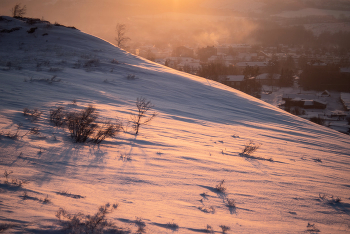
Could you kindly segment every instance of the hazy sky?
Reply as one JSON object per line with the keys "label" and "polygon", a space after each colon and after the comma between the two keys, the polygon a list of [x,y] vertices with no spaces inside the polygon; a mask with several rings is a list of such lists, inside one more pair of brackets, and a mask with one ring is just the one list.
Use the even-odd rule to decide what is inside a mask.
{"label": "hazy sky", "polygon": [[[44,18],[52,23],[57,22],[64,25],[73,26],[83,31],[97,36],[114,43],[116,23],[124,23],[127,27],[127,35],[133,40],[129,42],[135,44],[146,43],[152,43],[161,46],[168,44],[190,44],[202,46],[213,45],[219,42],[223,43],[228,40],[238,43],[247,42],[247,37],[257,26],[257,21],[270,14],[276,14],[284,10],[297,10],[309,6],[304,3],[308,1],[322,2],[327,0],[243,0],[119,0],[21,0],[17,1],[9,0],[0,0],[0,15],[10,15],[10,11],[13,6],[17,2],[27,6],[27,17]],[[332,2],[338,1],[342,2],[344,0],[332,0]]]}
{"label": "hazy sky", "polygon": [[[27,17],[43,18],[53,23],[57,22],[64,25],[70,26],[74,26],[81,30],[113,42],[115,35],[115,27],[117,23],[123,23],[127,25],[128,31],[128,36],[132,39],[131,43],[146,42],[162,43],[165,41],[177,44],[188,43],[191,41],[204,45],[217,43],[218,39],[235,36],[231,32],[239,32],[236,38],[242,38],[253,26],[249,23],[247,19],[243,19],[236,9],[232,9],[235,1],[245,11],[249,5],[248,2],[256,2],[256,0],[246,0],[244,5],[237,0],[223,0],[219,1],[207,0],[169,0],[165,1],[161,0],[95,0],[22,0],[20,3],[27,6]],[[1,0],[0,10],[0,14],[5,15],[10,15],[10,10],[14,4],[13,0]],[[256,9],[259,4],[252,8]]]}

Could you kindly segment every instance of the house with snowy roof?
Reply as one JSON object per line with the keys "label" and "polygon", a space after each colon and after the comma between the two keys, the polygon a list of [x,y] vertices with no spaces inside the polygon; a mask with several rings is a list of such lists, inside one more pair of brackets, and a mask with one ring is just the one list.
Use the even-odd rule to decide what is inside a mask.
{"label": "house with snowy roof", "polygon": [[279,83],[281,75],[279,74],[274,74],[264,73],[257,76],[256,79],[261,85],[279,85]]}
{"label": "house with snowy roof", "polygon": [[231,87],[238,89],[240,89],[242,85],[242,83],[244,80],[244,75],[229,75],[225,77],[227,78],[221,83],[223,83]]}
{"label": "house with snowy roof", "polygon": [[257,67],[259,68],[259,72],[262,73],[263,73],[267,72],[267,68],[268,64],[267,62],[239,62],[235,64],[236,68],[237,66],[242,73],[244,69],[249,66],[252,67],[256,68]]}

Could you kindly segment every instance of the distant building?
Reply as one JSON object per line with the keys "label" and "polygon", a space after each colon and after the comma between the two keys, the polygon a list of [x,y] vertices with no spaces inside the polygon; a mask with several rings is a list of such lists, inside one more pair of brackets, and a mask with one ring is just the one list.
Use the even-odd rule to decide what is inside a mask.
{"label": "distant building", "polygon": [[217,48],[216,48],[213,46],[206,46],[208,47],[200,48],[198,49],[198,53],[197,53],[200,60],[200,61],[205,62],[207,62],[208,58],[212,56],[216,56],[218,52],[217,53]]}
{"label": "distant building", "polygon": [[229,55],[214,55],[208,58],[208,63],[220,63],[226,65],[224,66],[228,66],[233,65],[234,61],[233,56]]}
{"label": "distant building", "polygon": [[233,51],[242,52],[247,52],[252,49],[252,46],[251,45],[243,44],[233,44],[229,46],[231,47]]}
{"label": "distant building", "polygon": [[193,74],[197,74],[198,71],[201,67],[200,61],[197,59],[196,59],[189,57],[170,57],[166,59],[165,64],[167,66],[178,70],[187,72]]}
{"label": "distant building", "polygon": [[336,117],[338,121],[339,120],[344,120],[346,117],[347,116],[345,112],[337,110],[336,111],[332,111],[330,115],[331,119],[332,118]]}
{"label": "distant building", "polygon": [[172,55],[175,57],[194,57],[194,50],[186,47],[184,46],[178,46],[180,47],[176,47],[173,51]]}
{"label": "distant building", "polygon": [[256,53],[241,53],[243,52],[239,53],[236,57],[236,58],[238,61],[242,61],[249,62],[258,60],[258,54]]}
{"label": "distant building", "polygon": [[261,85],[271,85],[278,86],[279,84],[281,75],[279,74],[274,74],[264,73],[257,76],[256,79]]}
{"label": "distant building", "polygon": [[268,64],[267,62],[239,62],[234,65],[240,70],[240,72],[244,73],[243,72],[243,71],[246,67],[250,66],[251,67],[255,67],[253,68],[257,67],[259,68],[259,72],[262,73],[263,73],[267,72],[267,68]]}
{"label": "distant building", "polygon": [[297,96],[299,95],[295,94],[284,94],[281,99],[285,101],[285,106],[289,106],[290,107],[295,106],[307,109],[324,109],[327,107],[327,103],[319,100],[311,99],[303,99]]}
{"label": "distant building", "polygon": [[228,75],[224,81],[221,82],[229,86],[237,89],[240,90],[240,89],[242,85],[243,80],[244,82],[244,75]]}
{"label": "distant building", "polygon": [[329,90],[324,90],[320,95],[320,97],[330,97],[331,96],[329,92],[327,91]]}
{"label": "distant building", "polygon": [[350,110],[350,93],[346,93],[342,92],[340,96],[341,101],[345,109],[348,111]]}
{"label": "distant building", "polygon": [[350,67],[342,67],[344,68],[340,68],[340,72],[343,73],[350,73]]}

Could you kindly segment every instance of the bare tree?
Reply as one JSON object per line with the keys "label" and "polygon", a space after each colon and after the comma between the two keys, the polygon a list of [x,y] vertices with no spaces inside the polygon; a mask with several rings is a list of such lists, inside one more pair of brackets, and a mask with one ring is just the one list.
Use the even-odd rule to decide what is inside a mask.
{"label": "bare tree", "polygon": [[137,114],[132,116],[132,120],[133,126],[135,130],[135,135],[137,135],[139,131],[139,127],[142,125],[149,123],[157,114],[156,112],[149,114],[147,112],[154,107],[151,101],[147,101],[147,99],[143,97],[139,97],[136,102],[136,106],[138,110],[138,112]]}
{"label": "bare tree", "polygon": [[116,35],[115,39],[117,42],[117,46],[121,48],[123,48],[125,47],[125,43],[129,40],[132,40],[124,34],[126,34],[126,25],[124,24],[120,24],[118,23],[116,27],[117,37]]}
{"label": "bare tree", "polygon": [[26,13],[26,6],[25,4],[22,8],[21,5],[22,4],[16,4],[11,10],[12,16],[15,17],[23,17]]}

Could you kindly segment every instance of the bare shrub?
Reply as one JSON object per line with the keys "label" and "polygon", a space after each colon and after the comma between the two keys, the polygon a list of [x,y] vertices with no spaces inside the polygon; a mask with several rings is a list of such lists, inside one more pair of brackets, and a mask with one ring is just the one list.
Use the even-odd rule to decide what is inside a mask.
{"label": "bare shrub", "polygon": [[319,162],[322,163],[322,160],[319,158],[315,158],[313,159],[315,162]]}
{"label": "bare shrub", "polygon": [[45,21],[38,18],[26,18],[26,22],[28,25],[32,25],[36,24],[40,22],[45,22]]}
{"label": "bare shrub", "polygon": [[30,183],[28,181],[24,180],[12,179],[11,182],[7,183],[10,185],[18,187],[22,187],[23,183],[24,184]]}
{"label": "bare shrub", "polygon": [[252,154],[259,149],[260,145],[255,143],[251,140],[247,143],[246,143],[242,151],[242,154],[246,155],[250,155]]}
{"label": "bare shrub", "polygon": [[121,129],[121,125],[119,124],[115,125],[110,123],[111,122],[108,122],[104,124],[104,126],[99,129],[95,135],[92,140],[93,143],[99,144],[103,141],[108,137],[114,137]]}
{"label": "bare shrub", "polygon": [[22,197],[23,200],[26,200],[30,198],[27,192],[25,191],[24,190]]}
{"label": "bare shrub", "polygon": [[[61,81],[61,79],[57,79],[57,77],[55,74],[53,77],[49,79],[50,78],[34,79],[31,77],[29,80],[29,82],[43,82],[49,84],[57,83]],[[37,68],[41,69],[40,68],[41,65],[36,64],[38,65],[37,66],[40,66]],[[26,82],[27,82],[26,78],[25,81]]]}
{"label": "bare shrub", "polygon": [[206,230],[207,233],[209,233],[213,234],[214,233],[214,229],[209,225],[207,225]]}
{"label": "bare shrub", "polygon": [[227,206],[231,208],[235,208],[236,207],[235,202],[235,201],[236,200],[232,199],[227,198],[226,200],[227,202]]}
{"label": "bare shrub", "polygon": [[28,117],[29,118],[31,122],[37,121],[40,117],[42,113],[42,112],[37,109],[29,110],[31,109],[25,108],[23,110],[23,115]]}
{"label": "bare shrub", "polygon": [[25,180],[11,179],[11,181],[9,181],[9,175],[13,173],[13,171],[7,172],[7,170],[5,170],[4,175],[5,179],[4,183],[11,186],[20,187],[24,184],[30,183],[29,182]]}
{"label": "bare shrub", "polygon": [[23,28],[21,27],[13,27],[15,28],[8,29],[4,29],[0,30],[0,33],[11,33],[15,31],[17,31]]}
{"label": "bare shrub", "polygon": [[82,213],[72,214],[68,213],[65,209],[61,208],[57,211],[56,216],[63,225],[67,230],[71,231],[71,233],[89,233],[93,234],[97,233],[101,233],[107,228],[113,225],[108,221],[106,216],[110,213],[117,209],[118,204],[111,204],[107,203],[99,208],[95,215],[86,215]]}
{"label": "bare shrub", "polygon": [[218,192],[225,193],[226,189],[227,188],[223,185],[225,181],[226,180],[222,180],[218,185],[217,184],[215,188]]}
{"label": "bare shrub", "polygon": [[116,60],[114,59],[110,62],[113,64],[118,64],[120,63]]}
{"label": "bare shrub", "polygon": [[133,74],[128,74],[126,78],[129,80],[135,80],[136,78],[137,77]]}
{"label": "bare shrub", "polygon": [[39,199],[39,201],[45,204],[52,202],[51,201],[51,199],[49,199],[48,194],[45,198],[41,199]]}
{"label": "bare shrub", "polygon": [[9,131],[6,133],[2,132],[0,133],[0,137],[3,136],[4,136],[13,140],[17,140],[19,138],[24,136],[25,135],[21,136],[19,135],[19,131],[22,125],[20,124],[18,124],[16,131],[17,132],[13,132]]}
{"label": "bare shrub", "polygon": [[145,229],[146,225],[144,221],[142,221],[142,219],[138,217],[136,217],[135,225],[138,227],[137,232],[138,233],[144,233],[145,231]]}
{"label": "bare shrub", "polygon": [[[73,112],[65,113],[64,108],[60,106],[50,110],[50,120],[54,125],[59,127],[66,126],[70,132],[73,140],[78,143],[82,143],[88,140],[93,143],[99,144],[107,138],[110,137],[114,137],[122,128],[121,123],[113,124],[110,122],[106,122],[100,126],[96,121],[98,115],[95,108],[90,105],[85,109],[79,112]],[[76,99],[72,102],[76,105]]]}
{"label": "bare shrub", "polygon": [[127,161],[131,161],[132,159],[131,155],[127,154],[121,154],[120,156],[120,160],[125,161],[123,162]]}
{"label": "bare shrub", "polygon": [[139,97],[138,99],[137,97],[136,105],[138,113],[135,115],[134,115],[131,117],[133,125],[135,131],[135,135],[137,135],[139,131],[140,126],[149,123],[156,115],[156,113],[148,114],[147,112],[154,107],[151,101],[147,101],[147,99],[143,97]]}
{"label": "bare shrub", "polygon": [[15,6],[11,9],[12,17],[16,18],[17,17],[23,17],[26,13],[26,6],[25,4],[22,8],[21,4],[15,4]]}
{"label": "bare shrub", "polygon": [[319,232],[321,231],[317,228],[315,224],[308,223],[307,226],[307,231],[310,232]]}
{"label": "bare shrub", "polygon": [[30,129],[29,132],[31,134],[35,135],[39,135],[40,133],[38,128],[36,127],[34,127]]}
{"label": "bare shrub", "polygon": [[320,200],[324,201],[332,205],[341,203],[341,198],[339,197],[335,197],[332,195],[327,196],[326,194],[319,194],[319,196]]}
{"label": "bare shrub", "polygon": [[94,59],[90,59],[84,63],[84,66],[85,68],[96,67],[100,64],[100,60],[96,58]]}
{"label": "bare shrub", "polygon": [[215,208],[212,206],[208,207],[202,206],[204,207],[199,207],[197,208],[203,212],[207,213],[211,213],[214,214],[215,212]]}
{"label": "bare shrub", "polygon": [[61,192],[56,192],[56,194],[63,196],[64,196],[76,199],[85,198],[85,196],[77,195],[78,194],[73,194],[67,191],[59,191]]}
{"label": "bare shrub", "polygon": [[223,234],[227,233],[228,230],[229,232],[230,228],[230,227],[223,225],[218,226],[222,229],[222,233],[225,233]]}
{"label": "bare shrub", "polygon": [[67,125],[70,132],[73,140],[78,143],[82,143],[87,141],[89,137],[93,134],[97,126],[95,122],[97,118],[96,110],[93,106],[89,105],[86,109],[79,112],[72,112],[67,114]]}
{"label": "bare shrub", "polygon": [[31,34],[35,32],[37,28],[38,27],[32,27],[34,28],[30,28],[27,32],[29,34]]}
{"label": "bare shrub", "polygon": [[55,67],[51,67],[49,70],[49,72],[59,72],[63,70],[62,68]]}
{"label": "bare shrub", "polygon": [[5,179],[5,183],[8,182],[8,176],[13,173],[13,171],[7,172],[7,170],[5,170],[4,175]]}
{"label": "bare shrub", "polygon": [[45,28],[50,29],[53,27],[51,23],[50,22],[46,22],[45,24]]}
{"label": "bare shrub", "polygon": [[168,222],[166,225],[166,226],[168,229],[172,229],[172,230],[176,231],[179,227],[175,222]]}
{"label": "bare shrub", "polygon": [[0,232],[3,232],[11,228],[16,227],[16,225],[9,223],[1,223],[0,226]]}
{"label": "bare shrub", "polygon": [[56,126],[60,127],[64,125],[66,121],[66,114],[64,112],[64,108],[60,106],[58,107],[50,110],[50,122],[54,124]]}

